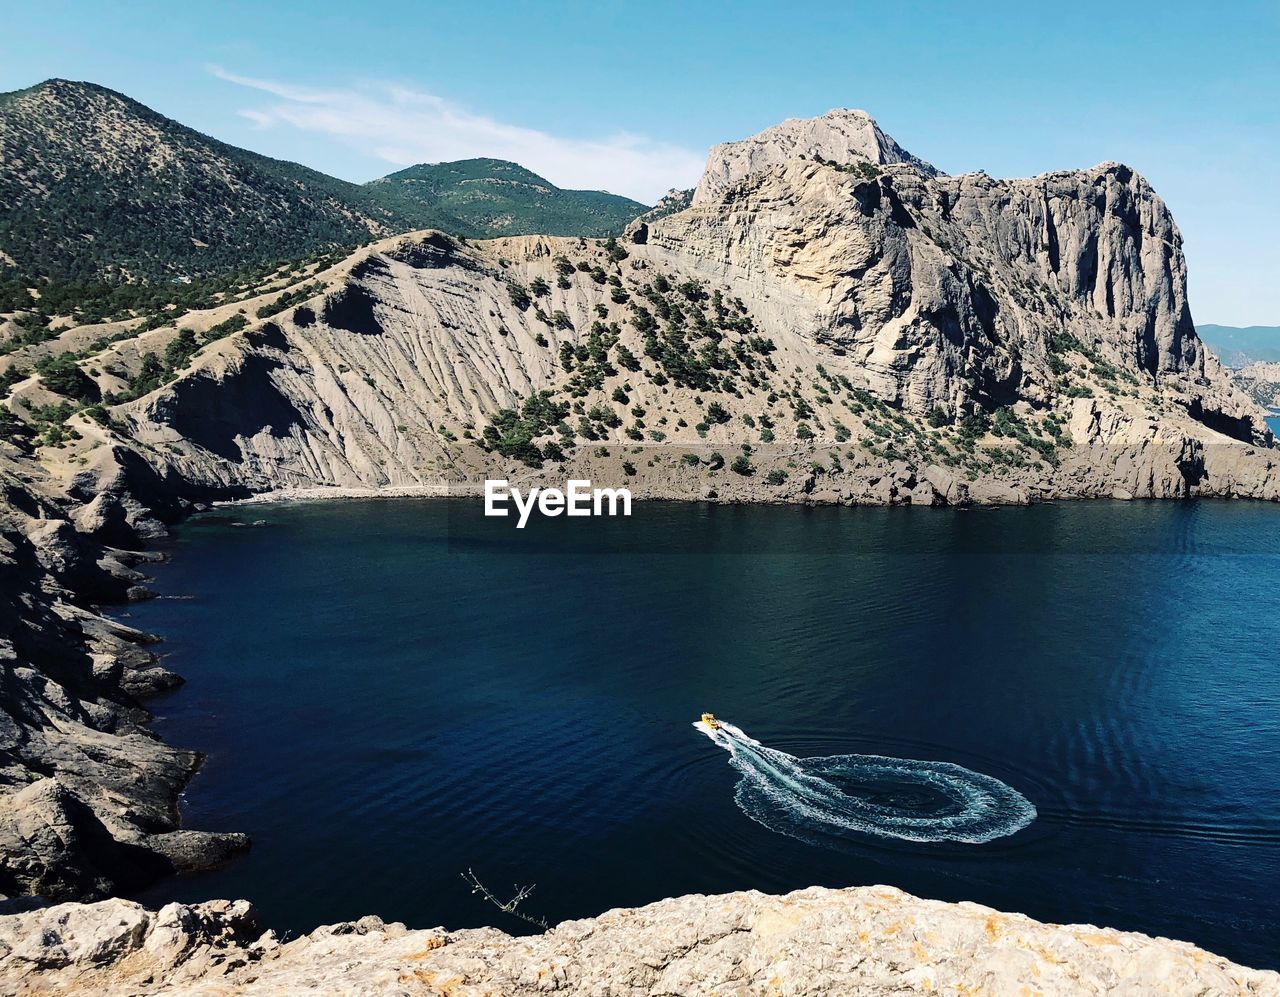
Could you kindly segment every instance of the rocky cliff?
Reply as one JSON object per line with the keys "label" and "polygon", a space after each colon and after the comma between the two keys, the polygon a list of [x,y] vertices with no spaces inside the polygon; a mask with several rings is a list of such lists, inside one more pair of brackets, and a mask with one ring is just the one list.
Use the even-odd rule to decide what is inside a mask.
{"label": "rocky cliff", "polygon": [[258,932],[248,903],[171,904],[155,914],[124,900],[61,906],[0,917],[0,984],[6,992],[114,995],[291,993],[505,995],[546,993],[655,995],[680,994],[1201,994],[1280,994],[1280,974],[1246,969],[1188,944],[1084,925],[1051,925],[969,903],[955,905],[921,899],[882,886],[840,890],[810,889],[779,897],[754,892],[678,898],[559,925],[541,936],[514,938],[494,929],[413,930],[372,917],[320,929],[288,943]]}
{"label": "rocky cliff", "polygon": [[[173,385],[114,410],[107,425],[80,420],[81,443],[68,449],[85,463],[66,480],[87,503],[118,486],[117,454],[130,449],[175,491],[195,497],[232,497],[284,489],[477,487],[486,476],[561,478],[572,471],[651,495],[818,501],[954,503],[1096,496],[1276,495],[1276,458],[1258,408],[1223,376],[1173,307],[1148,329],[1065,311],[1054,326],[1037,325],[1035,304],[981,310],[991,299],[932,255],[859,281],[835,275],[822,290],[802,269],[822,262],[722,260],[690,245],[707,219],[702,215],[653,232],[653,244],[632,246],[625,267],[609,266],[603,248],[538,238],[467,247],[434,235],[382,245],[328,276],[331,282],[317,298],[209,349]],[[511,296],[542,282],[546,300],[522,307]],[[660,327],[659,314],[680,310],[689,325]],[[750,464],[738,474],[724,467],[743,446]],[[752,253],[745,240],[730,236],[731,255]],[[574,272],[557,288],[557,267]]]}
{"label": "rocky cliff", "polygon": [[[201,350],[172,384],[75,427],[85,442],[69,451],[114,488],[120,477],[113,455],[129,449],[177,494],[229,497],[283,489],[474,489],[490,475],[562,478],[569,472],[630,485],[641,495],[883,503],[1022,502],[1055,497],[1277,496],[1277,461],[1261,408],[1232,382],[1194,333],[1179,234],[1165,205],[1140,175],[1118,163],[1022,180],[944,176],[904,152],[861,113],[837,112],[812,122],[788,122],[747,142],[713,150],[708,177],[688,207],[636,221],[624,243],[533,237],[471,243],[432,233],[387,239],[319,275],[271,316]],[[106,394],[135,368],[142,351],[123,342],[83,365]],[[68,478],[83,501],[95,501],[101,487],[87,470]]]}
{"label": "rocky cliff", "polygon": [[181,830],[176,797],[199,766],[199,754],[166,746],[144,727],[148,715],[138,700],[180,684],[180,678],[159,665],[149,646],[156,639],[99,615],[93,604],[102,600],[121,601],[137,593],[146,555],[120,550],[83,535],[67,515],[66,504],[9,454],[0,454],[0,619],[0,859],[0,893],[89,898],[139,888],[166,874],[210,866],[246,849],[246,836]]}
{"label": "rocky cliff", "polygon": [[[96,418],[76,414],[43,457],[66,493],[102,515],[134,521],[148,504],[303,489],[473,489],[487,476],[563,478],[569,472],[667,497],[875,503],[1023,502],[1056,497],[1276,496],[1280,477],[1262,409],[1233,383],[1197,338],[1188,304],[1181,238],[1164,203],[1133,169],[1116,164],[1019,180],[944,175],[902,149],[862,112],[837,111],[816,120],[791,120],[750,139],[714,148],[699,190],[639,219],[621,243],[533,236],[471,243],[434,232],[391,238],[246,304],[182,316],[167,330],[100,337],[109,345],[77,354],[89,393],[108,402]],[[10,403],[19,416],[49,412],[51,379],[19,382]],[[175,343],[184,348],[157,390],[121,392]],[[130,506],[140,489],[157,493]]]}

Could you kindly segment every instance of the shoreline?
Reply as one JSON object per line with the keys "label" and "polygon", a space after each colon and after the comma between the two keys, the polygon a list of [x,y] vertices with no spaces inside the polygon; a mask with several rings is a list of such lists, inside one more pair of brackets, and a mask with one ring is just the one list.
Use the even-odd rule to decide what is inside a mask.
{"label": "shoreline", "polygon": [[[638,504],[664,502],[720,506],[756,506],[763,507],[889,509],[918,508],[957,511],[992,510],[1063,504],[1130,504],[1159,503],[1186,504],[1202,502],[1277,505],[1280,499],[1255,495],[1232,494],[1137,495],[1054,494],[1026,501],[969,501],[949,504],[941,503],[863,502],[843,500],[836,496],[806,494],[802,498],[790,496],[765,497],[680,494],[635,490],[632,499]],[[478,499],[484,496],[484,485],[467,483],[458,485],[391,486],[379,488],[337,486],[289,487],[265,491],[241,498],[215,500],[195,506],[165,525],[170,531],[193,517],[212,510],[284,504],[407,499]]]}
{"label": "shoreline", "polygon": [[[477,498],[483,494],[483,483],[439,483],[430,485],[394,486],[382,488],[332,487],[276,489],[234,500],[194,503],[170,506],[172,513],[166,522],[173,527],[199,512],[242,505],[248,507],[278,504],[389,499],[454,498]],[[638,500],[720,505],[784,505],[799,508],[842,505],[858,508],[905,508],[913,502],[866,502],[844,501],[834,492],[762,498],[758,495],[699,495],[677,490],[646,487],[641,482],[636,489]],[[156,883],[179,872],[211,868],[224,864],[238,848],[229,848],[240,835],[185,830],[179,808],[175,831],[189,842],[190,857],[174,855],[174,865],[154,879]],[[929,504],[933,508],[947,508],[951,510],[1053,504],[1067,498],[1074,504],[1090,498],[1110,503],[1138,501],[1131,496],[1070,494],[1038,496],[1030,502],[974,502]],[[136,564],[145,565],[150,550],[154,558],[164,541],[159,535],[138,534]],[[173,789],[173,805],[180,808],[182,795],[188,790],[196,772],[194,768]],[[122,591],[114,597],[94,600],[103,605],[127,605],[132,597]],[[89,592],[78,579],[68,576],[67,581],[83,599]],[[1227,496],[1190,494],[1167,497],[1183,499],[1223,498]],[[96,543],[88,533],[77,529],[77,535],[90,545]],[[128,890],[108,893],[116,897],[136,892]],[[81,904],[77,909],[88,912],[88,905]],[[164,747],[177,754],[181,749]],[[141,725],[150,730],[149,722]]]}
{"label": "shoreline", "polygon": [[476,497],[483,495],[483,485],[436,485],[390,486],[383,488],[324,486],[274,489],[239,499],[217,500],[209,503],[209,508],[223,508],[293,502],[312,502],[332,500],[351,500],[393,498],[431,498]]}

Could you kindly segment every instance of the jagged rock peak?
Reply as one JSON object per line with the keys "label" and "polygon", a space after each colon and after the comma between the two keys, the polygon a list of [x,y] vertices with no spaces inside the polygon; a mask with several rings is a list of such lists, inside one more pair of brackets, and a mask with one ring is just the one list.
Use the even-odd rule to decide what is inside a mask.
{"label": "jagged rock peak", "polygon": [[693,204],[697,205],[711,199],[741,178],[802,155],[818,155],[828,160],[841,163],[868,161],[879,164],[904,163],[912,165],[931,176],[939,175],[940,171],[907,151],[881,129],[870,115],[862,110],[838,108],[818,117],[806,119],[792,118],[745,139],[713,146],[709,153],[707,166],[694,194]]}

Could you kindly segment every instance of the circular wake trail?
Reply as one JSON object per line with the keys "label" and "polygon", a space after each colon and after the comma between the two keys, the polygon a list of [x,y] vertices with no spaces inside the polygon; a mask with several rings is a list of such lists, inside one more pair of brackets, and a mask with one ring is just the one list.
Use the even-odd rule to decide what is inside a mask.
{"label": "circular wake trail", "polygon": [[767,747],[732,724],[722,723],[715,729],[700,721],[693,725],[730,753],[730,764],[741,776],[735,791],[735,802],[750,818],[772,830],[815,844],[830,844],[833,838],[849,838],[864,834],[922,842],[985,842],[1015,833],[1030,824],[1038,815],[1034,806],[1013,788],[995,778],[949,763],[853,754],[802,759]]}

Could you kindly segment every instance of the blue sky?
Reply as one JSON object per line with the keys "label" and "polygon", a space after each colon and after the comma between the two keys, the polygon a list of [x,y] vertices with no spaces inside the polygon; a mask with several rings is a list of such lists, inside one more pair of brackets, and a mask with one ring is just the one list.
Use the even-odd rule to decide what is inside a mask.
{"label": "blue sky", "polygon": [[3,19],[9,43],[0,66],[0,90],[18,89],[55,75],[102,83],[225,141],[363,182],[412,162],[488,154],[518,160],[562,185],[610,189],[648,202],[669,186],[692,186],[710,144],[745,136],[789,116],[812,116],[839,105],[867,109],[902,145],[946,171],[1020,176],[1120,159],[1146,175],[1171,207],[1187,242],[1193,312],[1198,321],[1280,325],[1280,3],[1080,2],[1068,6],[1021,3],[620,3],[332,3],[94,3],[9,1]]}

